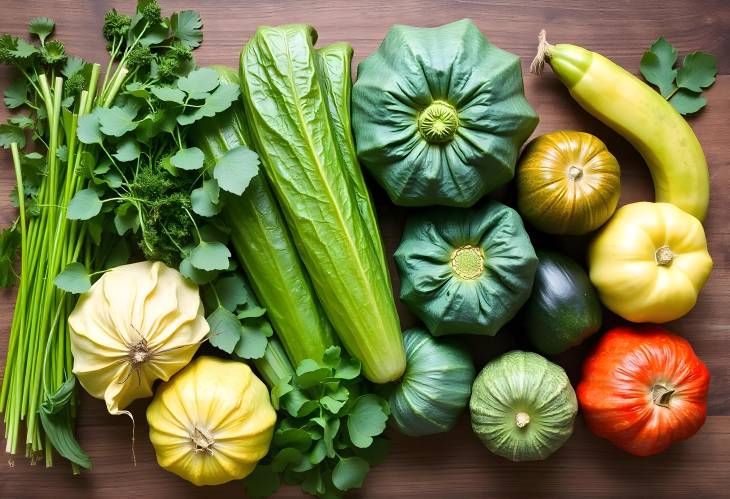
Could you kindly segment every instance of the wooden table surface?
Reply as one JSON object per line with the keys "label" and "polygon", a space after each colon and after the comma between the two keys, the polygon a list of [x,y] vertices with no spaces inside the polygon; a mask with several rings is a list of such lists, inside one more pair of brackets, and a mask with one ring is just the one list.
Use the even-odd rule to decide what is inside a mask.
{"label": "wooden table surface", "polygon": [[[515,464],[490,454],[471,433],[466,415],[452,433],[416,439],[392,434],[393,448],[387,461],[372,471],[363,489],[352,495],[366,497],[658,497],[728,497],[730,486],[730,232],[727,219],[730,202],[730,3],[726,0],[632,0],[492,1],[464,0],[396,1],[332,0],[312,2],[249,0],[243,2],[202,0],[163,0],[164,11],[192,8],[200,12],[205,24],[205,43],[196,53],[199,64],[219,63],[235,65],[240,48],[258,25],[303,22],[317,26],[322,44],[345,39],[354,46],[356,63],[373,51],[393,23],[434,26],[465,17],[472,18],[492,42],[521,56],[525,72],[535,51],[537,32],[545,26],[549,41],[574,43],[600,52],[636,74],[642,54],[658,36],[664,36],[684,54],[697,49],[716,54],[720,73],[715,85],[707,93],[708,107],[689,120],[704,148],[710,167],[712,189],[710,210],[705,226],[715,267],[694,311],[669,327],[689,339],[699,357],[706,363],[712,375],[707,422],[696,436],[653,458],[635,458],[592,436],[578,416],[574,436],[552,458],[540,463]],[[233,483],[217,488],[197,488],[157,467],[146,433],[143,400],[132,405],[138,424],[137,467],[130,462],[128,418],[107,415],[103,402],[84,396],[78,424],[79,439],[92,458],[95,469],[74,478],[65,462],[48,469],[18,458],[14,467],[0,463],[0,498],[123,497],[243,497],[240,483]],[[651,181],[643,161],[627,142],[582,111],[548,69],[541,78],[525,73],[525,94],[542,119],[536,134],[558,129],[584,130],[598,135],[618,158],[623,171],[621,204],[652,198]],[[106,61],[100,29],[104,13],[111,7],[130,12],[134,1],[60,0],[1,0],[0,5],[0,32],[25,33],[27,20],[37,16],[52,16],[68,51],[94,61]],[[389,204],[381,190],[374,188],[386,243],[391,254],[399,242],[405,211]],[[520,346],[519,334],[505,330],[494,338],[473,338],[469,341],[481,363],[501,351]],[[6,200],[14,183],[9,155],[3,150],[0,154],[0,227],[9,224],[17,214]],[[0,291],[0,358],[4,360],[15,292]],[[585,345],[555,358],[577,382],[580,363],[590,345]],[[580,256],[584,251],[585,239],[547,239],[535,234],[536,245],[554,245]],[[399,304],[404,328],[415,324],[414,318]],[[281,488],[280,497],[300,497],[298,488]],[[0,87],[9,83],[9,71],[1,69]],[[618,323],[615,317],[607,316],[607,324]]]}

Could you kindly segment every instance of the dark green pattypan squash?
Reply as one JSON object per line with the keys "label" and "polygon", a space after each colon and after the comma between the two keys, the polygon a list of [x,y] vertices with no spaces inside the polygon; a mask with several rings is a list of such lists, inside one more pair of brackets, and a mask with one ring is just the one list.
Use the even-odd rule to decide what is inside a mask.
{"label": "dark green pattypan squash", "polygon": [[449,431],[453,428],[458,418],[468,403],[472,384],[476,374],[471,356],[465,348],[451,339],[437,339],[424,330],[412,329],[404,332],[407,366],[403,379],[393,385],[389,398],[391,413],[391,422],[401,433],[412,436],[420,436]]}
{"label": "dark green pattypan squash", "polygon": [[394,256],[401,279],[400,297],[425,324],[433,335],[458,334],[472,334],[493,335],[508,321],[513,318],[530,295],[538,259],[521,220],[516,211],[495,201],[491,201],[470,209],[450,208],[432,208],[414,215],[407,222],[402,241]]}
{"label": "dark green pattypan squash", "polygon": [[512,351],[488,363],[476,378],[472,390],[470,408],[473,431],[490,451],[513,461],[531,461],[545,459],[564,444],[572,434],[574,421],[578,408],[576,395],[564,370],[535,352]]}
{"label": "dark green pattypan squash", "polygon": [[520,58],[491,44],[470,20],[462,20],[436,28],[421,28],[399,25],[393,26],[377,51],[358,65],[358,79],[353,88],[353,124],[358,157],[385,189],[395,204],[407,206],[441,205],[467,207],[512,178],[520,147],[536,127],[539,118],[524,98]]}

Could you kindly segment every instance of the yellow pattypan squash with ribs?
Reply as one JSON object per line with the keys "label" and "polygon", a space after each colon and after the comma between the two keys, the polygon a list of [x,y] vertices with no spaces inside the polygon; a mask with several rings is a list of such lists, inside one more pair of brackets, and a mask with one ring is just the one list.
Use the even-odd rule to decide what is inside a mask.
{"label": "yellow pattypan squash with ribs", "polygon": [[621,207],[590,244],[589,252],[590,279],[599,291],[601,301],[611,310],[629,321],[663,323],[677,319],[688,313],[694,306],[701,290],[709,276],[713,263],[708,251],[703,227],[697,218],[668,203],[638,202]]}
{"label": "yellow pattypan squash with ribs", "polygon": [[215,485],[243,478],[252,472],[259,460],[267,454],[272,439],[276,415],[269,398],[269,394],[263,382],[254,375],[249,366],[241,362],[202,356],[195,360],[166,383],[161,385],[147,410],[147,418],[150,428],[149,435],[155,449],[158,464],[163,468],[197,485]]}

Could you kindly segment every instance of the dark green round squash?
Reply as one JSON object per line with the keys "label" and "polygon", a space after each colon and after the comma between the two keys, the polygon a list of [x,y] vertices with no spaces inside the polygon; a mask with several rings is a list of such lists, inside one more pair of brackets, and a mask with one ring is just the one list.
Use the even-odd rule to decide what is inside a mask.
{"label": "dark green round squash", "polygon": [[376,52],[360,63],[352,95],[353,128],[359,159],[383,187],[395,204],[407,206],[443,205],[470,207],[485,194],[509,181],[513,176],[520,147],[536,127],[539,118],[524,98],[520,58],[491,44],[471,21],[465,19],[435,28],[422,28],[400,25],[393,26]]}
{"label": "dark green round squash", "polygon": [[454,425],[468,403],[472,384],[476,374],[472,359],[467,350],[452,339],[437,339],[425,331],[418,329],[411,329],[403,332],[407,363],[406,371],[402,379],[394,385],[389,397],[392,424],[402,433],[411,436],[420,436],[449,431]]}
{"label": "dark green round squash", "polygon": [[568,257],[552,252],[538,251],[537,255],[539,260],[531,295],[521,312],[521,318],[530,341],[537,350],[547,354],[557,354],[579,344],[600,329],[602,320],[602,309],[596,292],[587,274],[579,264]]}
{"label": "dark green round squash", "polygon": [[521,219],[513,209],[494,201],[490,201],[470,209],[448,208],[434,208],[414,214],[407,221],[402,241],[395,253],[395,260],[401,279],[400,297],[413,313],[419,317],[433,335],[460,334],[495,335],[507,321],[513,318],[529,296],[537,263],[537,258]]}

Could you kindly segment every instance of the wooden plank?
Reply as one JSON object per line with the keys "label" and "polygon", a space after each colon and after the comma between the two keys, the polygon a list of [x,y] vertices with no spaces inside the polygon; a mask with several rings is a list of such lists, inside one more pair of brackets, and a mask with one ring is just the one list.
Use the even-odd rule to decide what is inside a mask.
{"label": "wooden plank", "polygon": [[[393,451],[387,462],[373,472],[360,496],[497,497],[608,497],[644,495],[722,497],[730,484],[730,371],[728,335],[730,328],[730,232],[725,221],[730,191],[730,154],[725,146],[730,129],[726,113],[730,106],[730,9],[724,0],[646,2],[560,0],[540,1],[381,1],[330,0],[315,2],[251,0],[247,2],[164,0],[164,10],[196,8],[204,18],[206,39],[197,56],[200,64],[219,63],[235,65],[240,47],[258,25],[309,21],[319,29],[320,45],[345,38],[354,46],[356,63],[375,49],[392,23],[434,26],[466,16],[475,20],[492,42],[521,56],[525,70],[534,52],[536,33],[546,26],[550,41],[575,43],[597,50],[636,73],[642,52],[660,35],[666,36],[684,54],[695,49],[715,53],[722,76],[707,94],[709,106],[690,121],[704,147],[710,165],[713,189],[710,212],[705,225],[716,267],[694,311],[669,327],[688,338],[713,375],[707,424],[697,436],[654,458],[638,460],[591,436],[579,419],[574,437],[553,457],[542,463],[514,464],[489,454],[472,435],[466,419],[450,434],[418,439],[394,435]],[[129,420],[107,415],[102,402],[84,397],[78,426],[82,443],[93,457],[95,470],[73,478],[65,464],[43,471],[18,458],[14,469],[0,464],[0,497],[100,497],[121,495],[140,497],[207,497],[213,494],[241,496],[240,483],[214,489],[194,487],[158,468],[146,434],[143,401],[132,405],[137,421],[137,468],[131,465]],[[558,129],[574,129],[592,132],[605,141],[622,166],[622,203],[652,198],[651,180],[642,160],[627,142],[582,111],[549,71],[541,78],[525,74],[526,97],[542,117],[536,134]],[[57,20],[59,37],[66,41],[67,50],[96,61],[105,61],[100,26],[105,11],[112,6],[122,11],[131,9],[133,1],[68,0],[60,10],[56,0],[4,0],[0,32],[24,33],[28,18],[49,14]],[[407,211],[390,205],[380,188],[373,187],[389,254],[397,247]],[[493,338],[469,338],[480,364],[501,351],[526,346],[518,331],[506,331]],[[16,215],[6,201],[14,182],[7,152],[0,150],[0,227],[8,224]],[[14,297],[13,292],[0,291],[0,359],[4,359]],[[549,238],[532,233],[536,245],[550,245],[581,257],[586,238]],[[575,382],[588,344],[556,358]],[[416,324],[415,318],[399,305],[404,328]],[[0,88],[9,83],[10,71],[0,68]],[[509,204],[514,196],[508,188],[497,195]],[[286,488],[280,497],[300,497],[296,489]],[[607,325],[618,322],[609,313]],[[8,115],[2,107],[0,120]]]}

